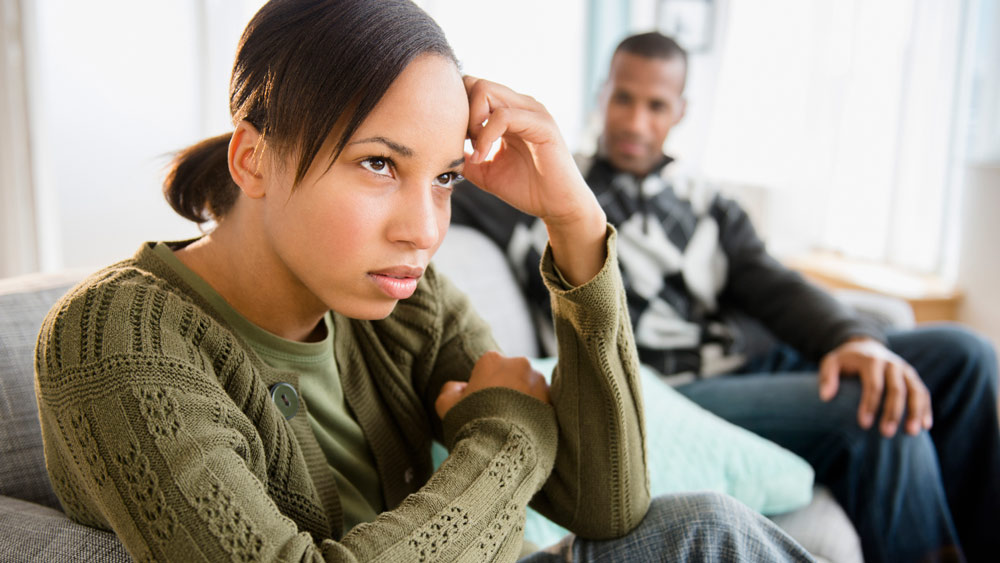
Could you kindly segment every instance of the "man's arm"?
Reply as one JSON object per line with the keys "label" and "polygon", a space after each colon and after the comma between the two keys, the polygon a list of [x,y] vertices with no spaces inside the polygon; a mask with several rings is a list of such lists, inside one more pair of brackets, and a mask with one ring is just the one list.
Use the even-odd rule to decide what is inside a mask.
{"label": "man's arm", "polygon": [[879,330],[863,321],[849,309],[824,291],[806,280],[799,274],[784,266],[767,253],[764,243],[758,236],[747,214],[733,201],[717,196],[711,208],[720,228],[720,241],[729,263],[726,285],[720,297],[759,320],[779,338],[813,360],[819,361],[825,354],[852,338],[866,337],[885,343],[885,336]]}
{"label": "man's arm", "polygon": [[451,224],[469,226],[486,235],[504,250],[508,247],[516,225],[534,222],[535,218],[514,208],[495,196],[480,189],[466,179],[456,186],[451,202],[452,206]]}
{"label": "man's arm", "polygon": [[820,364],[820,398],[826,402],[836,395],[841,374],[857,376],[861,380],[862,394],[858,410],[858,424],[865,429],[871,427],[879,407],[884,408],[879,430],[888,438],[895,434],[906,411],[905,431],[913,435],[933,425],[929,392],[913,368],[885,346],[885,335],[859,319],[853,312],[797,273],[783,266],[767,253],[745,212],[734,202],[717,197],[712,207],[720,226],[720,240],[731,263],[723,296],[762,321],[774,334]]}

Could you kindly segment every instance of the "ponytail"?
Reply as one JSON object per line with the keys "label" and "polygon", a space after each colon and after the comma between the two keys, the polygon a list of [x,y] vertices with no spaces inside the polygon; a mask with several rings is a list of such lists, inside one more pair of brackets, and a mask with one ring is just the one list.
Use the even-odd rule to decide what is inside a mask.
{"label": "ponytail", "polygon": [[176,212],[185,218],[200,224],[212,220],[218,221],[232,208],[239,194],[239,188],[231,178],[228,167],[228,148],[232,133],[211,137],[182,151],[174,158],[164,184],[163,192],[167,201]]}

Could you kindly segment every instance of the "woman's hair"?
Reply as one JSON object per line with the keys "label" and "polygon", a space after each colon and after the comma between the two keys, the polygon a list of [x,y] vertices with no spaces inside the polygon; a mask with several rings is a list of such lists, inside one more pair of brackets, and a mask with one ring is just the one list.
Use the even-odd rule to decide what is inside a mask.
{"label": "woman's hair", "polygon": [[[235,124],[244,119],[259,130],[267,147],[280,156],[298,155],[294,183],[299,184],[329,136],[336,130],[338,135],[332,159],[336,159],[354,132],[380,100],[393,81],[415,57],[430,52],[457,61],[440,27],[424,12],[409,0],[271,0],[257,12],[242,35],[233,69],[230,87],[230,111]],[[240,194],[228,171],[228,146],[232,133],[207,139],[180,152],[173,161],[164,184],[164,194],[174,211],[197,223],[220,219],[230,210]]]}

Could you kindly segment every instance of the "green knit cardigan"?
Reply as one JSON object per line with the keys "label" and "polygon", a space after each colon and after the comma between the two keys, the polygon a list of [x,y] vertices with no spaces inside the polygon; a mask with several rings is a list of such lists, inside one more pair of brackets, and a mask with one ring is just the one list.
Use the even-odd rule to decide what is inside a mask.
{"label": "green knit cardigan", "polygon": [[[552,407],[520,392],[495,387],[474,393],[454,406],[441,423],[433,407],[440,388],[447,380],[466,380],[478,356],[496,346],[485,323],[472,311],[465,297],[431,266],[412,297],[399,303],[388,319],[358,322],[335,314],[334,347],[346,399],[372,450],[388,509],[373,522],[358,525],[341,538],[342,516],[334,477],[307,421],[305,400],[296,415],[287,421],[271,401],[269,388],[280,381],[298,387],[297,374],[273,370],[145,243],[134,257],[96,273],[68,293],[49,313],[40,332],[36,353],[36,385],[48,472],[67,515],[84,524],[115,532],[133,557],[141,561],[513,561],[521,550],[526,504],[583,537],[602,538],[622,535],[638,524],[649,505],[637,360],[615,254],[615,232],[609,226],[606,263],[594,280],[574,289],[563,285],[547,250],[542,269],[552,294],[560,361],[550,390]],[[433,473],[429,446],[436,437],[451,453]]]}

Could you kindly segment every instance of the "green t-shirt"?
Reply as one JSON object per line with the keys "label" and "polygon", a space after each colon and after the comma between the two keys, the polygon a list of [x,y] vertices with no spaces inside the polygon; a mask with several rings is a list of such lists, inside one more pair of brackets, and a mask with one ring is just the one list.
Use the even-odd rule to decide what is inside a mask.
{"label": "green t-shirt", "polygon": [[333,353],[333,322],[329,312],[324,318],[327,335],[319,342],[299,342],[282,338],[259,327],[244,317],[204,280],[180,261],[166,244],[161,242],[153,249],[177,274],[206,300],[269,366],[278,370],[296,372],[299,376],[298,391],[308,405],[307,414],[310,425],[334,473],[344,517],[344,534],[359,523],[373,521],[385,507],[374,459],[361,428],[351,413],[344,397],[337,365]]}

